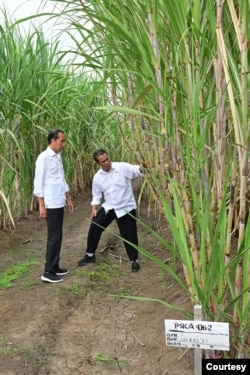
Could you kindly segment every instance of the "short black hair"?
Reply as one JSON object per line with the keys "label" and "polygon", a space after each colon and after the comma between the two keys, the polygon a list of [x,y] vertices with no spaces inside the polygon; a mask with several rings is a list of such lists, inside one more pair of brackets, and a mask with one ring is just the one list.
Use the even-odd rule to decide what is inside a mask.
{"label": "short black hair", "polygon": [[48,144],[50,144],[52,139],[56,139],[55,140],[59,138],[59,133],[61,133],[65,134],[66,133],[62,130],[58,128],[56,129],[52,129],[48,134]]}
{"label": "short black hair", "polygon": [[103,149],[99,149],[97,150],[93,153],[93,157],[96,162],[98,163],[98,158],[100,155],[107,154],[107,152]]}

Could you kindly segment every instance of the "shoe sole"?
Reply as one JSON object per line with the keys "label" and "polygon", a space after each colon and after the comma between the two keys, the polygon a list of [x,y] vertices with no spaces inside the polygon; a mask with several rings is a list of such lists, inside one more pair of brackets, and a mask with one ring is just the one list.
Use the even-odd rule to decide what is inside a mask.
{"label": "shoe sole", "polygon": [[78,266],[84,266],[88,264],[95,263],[95,261],[90,261],[92,262],[87,262],[80,264],[78,262]]}
{"label": "shoe sole", "polygon": [[52,280],[48,278],[44,277],[46,276],[41,276],[41,280],[44,281],[51,283],[56,283],[64,281],[63,280],[63,279],[56,280]]}
{"label": "shoe sole", "polygon": [[82,263],[80,261],[78,262],[78,266],[84,266],[88,264],[95,263],[96,263],[96,259],[95,258],[92,260],[86,261]]}
{"label": "shoe sole", "polygon": [[59,273],[59,272],[55,274],[58,276],[62,276],[70,273],[69,272],[68,270],[67,272]]}

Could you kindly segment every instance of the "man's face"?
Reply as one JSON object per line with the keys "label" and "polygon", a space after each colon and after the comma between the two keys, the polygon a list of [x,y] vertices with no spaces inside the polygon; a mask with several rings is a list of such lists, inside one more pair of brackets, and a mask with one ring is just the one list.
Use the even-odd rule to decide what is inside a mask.
{"label": "man's face", "polygon": [[60,132],[57,139],[52,139],[50,145],[51,149],[56,153],[58,153],[62,151],[65,145],[66,139],[66,137],[64,133]]}
{"label": "man's face", "polygon": [[105,172],[108,172],[111,168],[111,161],[106,153],[97,157],[98,162],[97,162]]}

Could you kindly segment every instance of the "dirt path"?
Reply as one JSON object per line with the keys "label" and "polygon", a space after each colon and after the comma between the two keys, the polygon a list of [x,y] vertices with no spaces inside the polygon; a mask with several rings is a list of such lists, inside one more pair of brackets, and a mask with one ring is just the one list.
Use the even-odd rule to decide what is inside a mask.
{"label": "dirt path", "polygon": [[[36,212],[17,222],[16,231],[12,234],[5,232],[0,233],[1,275],[9,266],[28,260],[34,259],[39,263],[32,267],[29,273],[13,283],[12,287],[6,289],[0,286],[0,375],[116,375],[120,374],[135,375],[159,375],[170,374],[193,375],[193,351],[167,347],[165,342],[164,319],[178,319],[185,318],[176,311],[170,311],[157,302],[147,302],[116,297],[124,295],[159,299],[182,307],[189,306],[189,301],[160,268],[146,257],[140,255],[141,271],[133,274],[121,241],[107,231],[103,235],[96,255],[97,263],[82,267],[77,267],[77,262],[84,254],[88,225],[87,219],[90,213],[90,196],[75,198],[77,208],[73,216],[65,215],[64,238],[61,256],[61,266],[68,266],[71,274],[64,276],[64,282],[55,285],[44,283],[39,279],[43,271],[46,239],[46,231],[45,222],[39,220]],[[170,256],[160,248],[155,239],[139,227],[139,241],[142,246],[164,260]],[[147,209],[140,208],[141,219],[152,223],[147,216]],[[112,224],[111,229],[117,231],[116,224]],[[114,248],[103,251],[108,245]]]}

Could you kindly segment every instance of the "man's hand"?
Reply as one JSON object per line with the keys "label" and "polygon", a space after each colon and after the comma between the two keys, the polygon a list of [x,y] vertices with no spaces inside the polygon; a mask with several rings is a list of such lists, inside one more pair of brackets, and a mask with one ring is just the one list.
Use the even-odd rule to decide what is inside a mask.
{"label": "man's hand", "polygon": [[47,211],[45,207],[44,198],[42,197],[38,197],[37,200],[38,200],[39,208],[39,217],[42,219],[46,219],[47,217]]}
{"label": "man's hand", "polygon": [[70,193],[66,193],[66,197],[68,209],[70,214],[73,214],[74,212],[74,206],[71,198],[69,194]]}
{"label": "man's hand", "polygon": [[140,165],[140,172],[143,173],[146,168],[147,170],[148,165],[147,167],[147,162],[143,160],[141,160]]}
{"label": "man's hand", "polygon": [[40,204],[39,205],[39,217],[42,219],[46,219],[47,217],[47,211],[44,205]]}
{"label": "man's hand", "polygon": [[92,206],[92,212],[91,210],[90,220],[92,220],[95,216],[96,218],[97,212],[97,206]]}

